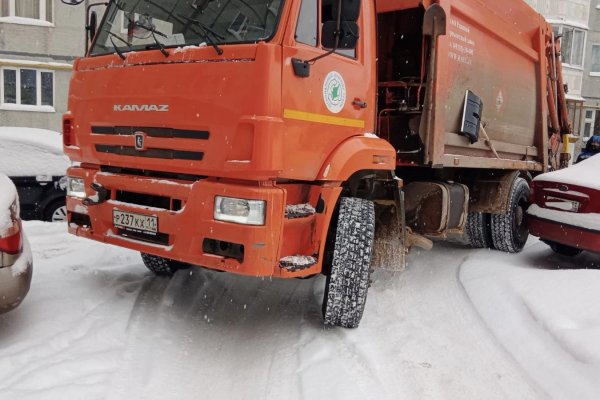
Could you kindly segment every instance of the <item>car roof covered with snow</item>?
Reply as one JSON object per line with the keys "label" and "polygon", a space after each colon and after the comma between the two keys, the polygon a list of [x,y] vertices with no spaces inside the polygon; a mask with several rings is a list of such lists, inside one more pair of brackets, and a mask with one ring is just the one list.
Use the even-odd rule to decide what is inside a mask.
{"label": "car roof covered with snow", "polygon": [[533,181],[539,181],[561,183],[573,185],[590,188],[596,190],[600,190],[600,154],[598,154],[568,168],[543,174],[536,177]]}
{"label": "car roof covered with snow", "polygon": [[38,176],[43,175],[62,176],[66,174],[66,170],[70,165],[69,159],[64,155],[62,147],[62,137],[60,133],[48,130],[31,128],[11,127],[0,127],[0,171],[10,177]]}

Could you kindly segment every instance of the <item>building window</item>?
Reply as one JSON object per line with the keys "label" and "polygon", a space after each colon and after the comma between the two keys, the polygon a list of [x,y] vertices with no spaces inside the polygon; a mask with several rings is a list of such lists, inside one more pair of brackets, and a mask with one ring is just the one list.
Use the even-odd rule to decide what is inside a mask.
{"label": "building window", "polygon": [[54,72],[28,68],[21,68],[5,67],[0,70],[0,108],[4,109],[32,111],[39,111],[54,112]]}
{"label": "building window", "polygon": [[586,31],[568,26],[564,26],[556,26],[554,30],[555,34],[562,36],[561,43],[562,62],[565,64],[576,67],[583,67],[584,45],[585,45]]}
{"label": "building window", "polygon": [[590,138],[593,135],[594,131],[596,115],[596,110],[594,109],[587,109],[585,112],[584,128],[583,139],[586,140]]}
{"label": "building window", "polygon": [[600,45],[592,45],[592,54],[591,61],[590,74],[593,76],[600,76]]}
{"label": "building window", "polygon": [[[23,20],[20,21],[26,23],[26,20],[47,22],[51,24],[53,21],[53,4],[52,0],[0,0],[0,22],[11,22],[10,17],[16,17]],[[2,21],[3,18],[9,21]]]}

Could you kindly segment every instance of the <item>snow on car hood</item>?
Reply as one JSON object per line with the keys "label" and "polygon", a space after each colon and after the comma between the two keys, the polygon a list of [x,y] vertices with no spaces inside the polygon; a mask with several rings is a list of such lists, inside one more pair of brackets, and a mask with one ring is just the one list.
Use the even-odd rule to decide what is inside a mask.
{"label": "snow on car hood", "polygon": [[0,236],[4,234],[12,225],[10,210],[10,206],[14,203],[17,197],[16,189],[14,185],[10,179],[4,174],[0,173]]}
{"label": "snow on car hood", "polygon": [[540,181],[561,183],[585,187],[597,190],[600,190],[600,153],[568,168],[543,174],[536,177],[533,181]]}
{"label": "snow on car hood", "polygon": [[66,174],[66,170],[70,165],[69,159],[64,155],[62,145],[62,137],[60,133],[44,129],[9,127],[0,127],[0,171],[10,177],[35,176],[43,175],[62,176]]}

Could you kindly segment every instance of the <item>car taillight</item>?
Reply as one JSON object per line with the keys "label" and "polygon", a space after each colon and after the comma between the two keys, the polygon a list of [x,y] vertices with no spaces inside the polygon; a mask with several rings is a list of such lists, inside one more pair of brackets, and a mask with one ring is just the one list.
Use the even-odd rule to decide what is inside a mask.
{"label": "car taillight", "polygon": [[63,142],[64,146],[71,146],[73,143],[73,118],[69,115],[64,115],[63,118]]}
{"label": "car taillight", "polygon": [[0,252],[11,254],[17,254],[21,251],[22,247],[22,235],[21,231],[20,222],[16,222],[13,227],[8,229],[4,236],[0,237]]}
{"label": "car taillight", "polygon": [[22,240],[21,223],[19,217],[19,207],[17,202],[15,201],[10,208],[10,210],[12,225],[6,229],[3,230],[0,235],[0,252],[11,254],[18,254],[22,248]]}

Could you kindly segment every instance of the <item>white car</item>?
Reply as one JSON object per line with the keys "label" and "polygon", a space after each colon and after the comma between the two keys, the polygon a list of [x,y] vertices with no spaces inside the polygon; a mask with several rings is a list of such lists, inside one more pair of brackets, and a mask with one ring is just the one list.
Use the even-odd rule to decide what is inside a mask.
{"label": "white car", "polygon": [[19,211],[19,203],[18,196],[15,186],[7,176],[0,172],[0,314],[14,309],[21,303],[29,291],[32,275],[32,254],[27,240],[23,231]]}

